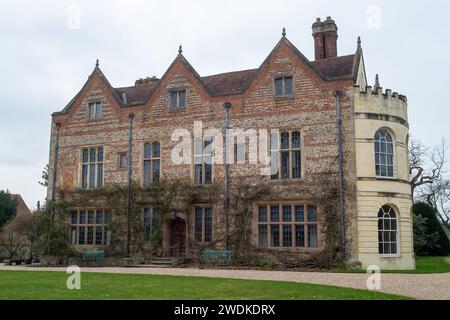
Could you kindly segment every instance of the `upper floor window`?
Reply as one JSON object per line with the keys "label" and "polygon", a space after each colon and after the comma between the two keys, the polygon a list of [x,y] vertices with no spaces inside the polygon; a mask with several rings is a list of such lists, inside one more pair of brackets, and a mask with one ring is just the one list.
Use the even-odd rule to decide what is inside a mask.
{"label": "upper floor window", "polygon": [[86,148],[82,149],[82,168],[81,185],[82,189],[103,188],[104,165],[103,167],[104,156],[103,147],[98,147],[96,148]]}
{"label": "upper floor window", "polygon": [[169,92],[170,100],[170,108],[175,108],[173,109],[180,108],[184,108],[186,105],[186,90],[178,90],[176,91],[171,91]]}
{"label": "upper floor window", "polygon": [[376,176],[381,177],[394,177],[394,144],[393,139],[390,133],[385,129],[381,129],[376,132],[374,139],[375,155]]}
{"label": "upper floor window", "polygon": [[118,156],[118,168],[121,169],[126,169],[128,164],[128,154],[126,153],[119,153]]}
{"label": "upper floor window", "polygon": [[288,96],[292,96],[293,92],[293,79],[292,75],[287,77],[283,77],[277,78],[273,81],[275,81],[275,96],[278,97]]}
{"label": "upper floor window", "polygon": [[212,182],[212,138],[206,138],[205,140],[199,139],[194,139],[194,185],[211,184]]}
{"label": "upper floor window", "polygon": [[156,182],[160,181],[160,142],[154,142],[152,143],[145,143],[144,146],[144,186],[147,187]]}
{"label": "upper floor window", "polygon": [[212,207],[194,207],[194,224],[195,240],[199,242],[204,242],[204,243],[212,241]]}
{"label": "upper floor window", "polygon": [[312,205],[296,204],[277,204],[275,205],[260,205],[258,208],[258,245],[262,248],[318,248],[318,222],[316,206]]}
{"label": "upper floor window", "polygon": [[283,179],[292,179],[301,178],[301,135],[299,131],[294,131],[290,132],[282,132],[279,134],[271,134],[271,150],[272,180]]}
{"label": "upper floor window", "polygon": [[383,255],[396,255],[398,252],[398,230],[396,213],[392,207],[387,205],[382,207],[379,211],[378,216],[378,227],[379,249],[379,253]]}
{"label": "upper floor window", "polygon": [[101,117],[102,113],[102,106],[101,102],[94,102],[88,104],[88,118],[89,120],[98,119]]}

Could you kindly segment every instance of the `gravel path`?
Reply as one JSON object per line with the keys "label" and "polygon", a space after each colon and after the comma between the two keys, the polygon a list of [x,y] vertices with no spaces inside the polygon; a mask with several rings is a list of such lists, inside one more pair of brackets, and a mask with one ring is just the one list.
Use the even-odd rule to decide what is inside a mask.
{"label": "gravel path", "polygon": [[[123,274],[147,274],[158,275],[191,276],[240,279],[283,281],[316,284],[328,285],[366,290],[367,275],[355,273],[321,273],[293,272],[285,271],[281,272],[273,271],[239,270],[220,270],[188,268],[82,268],[82,272],[118,273]],[[443,274],[381,274],[381,291],[387,293],[407,296],[423,300],[450,300],[450,273]],[[64,272],[66,268],[49,268],[14,266],[6,266],[0,265],[0,270],[45,271],[57,271]]]}

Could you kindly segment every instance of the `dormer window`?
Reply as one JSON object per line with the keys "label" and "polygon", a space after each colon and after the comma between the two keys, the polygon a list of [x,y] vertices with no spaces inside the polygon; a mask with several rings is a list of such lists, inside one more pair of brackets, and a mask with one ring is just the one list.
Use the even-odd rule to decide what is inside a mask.
{"label": "dormer window", "polygon": [[275,79],[275,97],[279,97],[292,96],[293,94],[293,79],[292,75],[287,77],[280,77]]}
{"label": "dormer window", "polygon": [[171,91],[169,92],[170,100],[170,108],[175,109],[184,108],[186,105],[186,90],[177,90],[175,91]]}
{"label": "dormer window", "polygon": [[101,102],[94,102],[88,104],[88,119],[91,120],[99,119],[101,117],[102,113],[102,106]]}

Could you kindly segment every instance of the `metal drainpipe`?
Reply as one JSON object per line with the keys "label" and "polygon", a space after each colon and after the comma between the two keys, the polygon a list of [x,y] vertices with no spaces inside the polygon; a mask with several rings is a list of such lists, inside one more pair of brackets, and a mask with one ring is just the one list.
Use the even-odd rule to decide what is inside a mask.
{"label": "metal drainpipe", "polygon": [[132,159],[132,130],[133,120],[135,116],[132,112],[129,116],[129,120],[128,141],[128,157],[127,161],[128,161],[127,165],[128,169],[128,185],[127,208],[127,256],[130,257],[130,252],[131,232],[131,205],[132,189],[131,191],[132,183],[132,165],[131,167]]}
{"label": "metal drainpipe", "polygon": [[231,103],[228,102],[224,104],[225,113],[224,128],[224,151],[225,149],[224,156],[224,210],[225,232],[224,237],[225,245],[225,249],[229,251],[229,243],[228,239],[229,227],[229,222],[228,203],[229,199],[228,190],[229,186],[228,181],[228,142],[227,131],[229,128],[229,112],[232,107]]}
{"label": "metal drainpipe", "polygon": [[53,172],[52,183],[51,204],[51,228],[53,225],[54,215],[55,211],[55,207],[54,205],[56,197],[56,193],[57,173],[58,159],[59,147],[60,131],[61,123],[57,122],[55,125],[57,130],[56,133],[56,139],[54,147],[54,155]]}
{"label": "metal drainpipe", "polygon": [[344,201],[344,195],[343,160],[342,132],[342,125],[341,100],[341,96],[342,94],[339,90],[334,93],[336,100],[336,118],[338,130],[338,159],[339,181],[339,214],[340,236],[340,244],[341,248],[342,258],[345,263],[346,260],[346,247],[345,224]]}

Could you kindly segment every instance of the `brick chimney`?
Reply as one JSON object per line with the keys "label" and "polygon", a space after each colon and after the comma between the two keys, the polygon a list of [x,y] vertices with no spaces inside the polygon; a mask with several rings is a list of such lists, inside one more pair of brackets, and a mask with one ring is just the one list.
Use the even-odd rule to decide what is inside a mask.
{"label": "brick chimney", "polygon": [[337,32],[338,28],[334,20],[332,20],[330,16],[324,21],[322,23],[320,18],[317,18],[315,23],[312,26],[313,35],[315,48],[315,60],[337,57],[337,40],[338,36]]}

